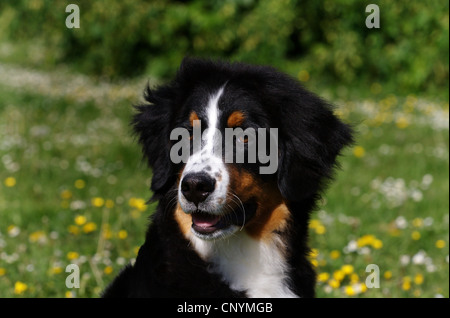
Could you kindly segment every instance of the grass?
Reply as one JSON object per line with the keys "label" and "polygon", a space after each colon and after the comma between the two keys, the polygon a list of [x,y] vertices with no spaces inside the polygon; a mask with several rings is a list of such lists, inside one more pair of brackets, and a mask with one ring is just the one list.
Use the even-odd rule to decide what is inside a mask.
{"label": "grass", "polygon": [[[0,65],[0,257],[0,295],[4,297],[96,297],[126,263],[135,258],[138,248],[143,242],[149,215],[155,210],[155,204],[147,206],[143,203],[151,196],[148,190],[151,173],[141,161],[140,149],[131,136],[128,123],[132,112],[131,104],[138,101],[147,79],[139,79],[119,84],[101,82],[65,71],[28,69],[7,62]],[[419,94],[415,96],[378,95],[376,99],[338,100],[336,114],[354,125],[358,133],[356,146],[346,150],[340,160],[341,166],[310,223],[312,253],[311,259],[319,274],[317,297],[449,297],[449,167],[448,100],[423,99]],[[80,265],[80,288],[67,288],[65,267],[72,263]],[[365,272],[368,264],[377,264],[380,273],[379,288],[366,288],[366,279],[372,272]]]}
{"label": "grass", "polygon": [[[323,282],[319,282],[318,295],[325,296],[359,295],[366,297],[433,297],[439,295],[448,296],[448,136],[448,131],[434,121],[432,112],[448,109],[448,104],[434,104],[411,97],[394,101],[386,108],[387,98],[374,103],[378,112],[386,115],[384,120],[365,119],[356,127],[359,132],[357,145],[341,157],[342,169],[325,196],[325,202],[315,217],[317,223],[324,225],[324,230],[313,223],[312,246],[318,247],[318,254],[314,259]],[[363,285],[370,273],[365,273],[367,264],[376,264],[380,271],[380,289],[365,289]],[[350,122],[358,122],[362,115],[356,108],[362,106],[355,103],[355,107],[347,106]],[[349,273],[337,283],[333,277],[342,277],[343,270]]]}

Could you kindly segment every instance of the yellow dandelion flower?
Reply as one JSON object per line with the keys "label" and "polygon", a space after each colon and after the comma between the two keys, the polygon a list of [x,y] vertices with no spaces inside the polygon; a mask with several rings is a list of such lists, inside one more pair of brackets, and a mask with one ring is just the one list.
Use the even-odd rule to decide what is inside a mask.
{"label": "yellow dandelion flower", "polygon": [[317,268],[319,265],[318,261],[316,260],[318,259],[313,259],[310,261],[313,266],[313,267]]}
{"label": "yellow dandelion flower", "polygon": [[86,233],[90,233],[96,230],[97,229],[97,225],[93,222],[90,222],[86,223],[83,227],[83,231]]}
{"label": "yellow dandelion flower", "polygon": [[43,240],[45,240],[46,237],[44,232],[42,231],[35,231],[29,235],[29,241],[33,243]]}
{"label": "yellow dandelion flower", "polygon": [[446,245],[445,241],[441,239],[442,240],[437,240],[435,244],[436,247],[440,249],[444,248]]}
{"label": "yellow dandelion flower", "polygon": [[78,215],[74,217],[75,224],[76,224],[80,226],[86,223],[87,219],[86,216],[82,215]]}
{"label": "yellow dandelion flower", "polygon": [[128,235],[127,231],[125,230],[120,230],[118,233],[118,238],[121,239],[126,239]]}
{"label": "yellow dandelion flower", "polygon": [[13,177],[7,177],[4,181],[5,186],[8,187],[14,187],[16,184],[16,179]]}
{"label": "yellow dandelion flower", "polygon": [[334,250],[330,252],[330,258],[332,259],[336,259],[340,257],[340,252],[338,250]]}
{"label": "yellow dandelion flower", "polygon": [[105,204],[105,200],[103,198],[99,197],[95,197],[93,198],[92,198],[91,202],[94,207],[101,207]]}
{"label": "yellow dandelion flower", "polygon": [[142,212],[146,210],[147,208],[146,202],[144,199],[132,197],[132,198],[129,199],[129,206],[133,207]]}
{"label": "yellow dandelion flower", "polygon": [[410,290],[411,286],[411,277],[407,276],[405,276],[404,278],[403,276],[402,283],[402,289],[406,291]]}
{"label": "yellow dandelion flower", "polygon": [[80,231],[79,227],[75,225],[70,225],[68,228],[69,233],[73,234],[74,235],[78,235]]}
{"label": "yellow dandelion flower", "polygon": [[316,234],[322,235],[323,234],[327,231],[326,230],[325,226],[321,225],[317,226],[315,230]]}
{"label": "yellow dandelion flower", "polygon": [[408,127],[410,123],[409,122],[407,118],[402,116],[403,117],[399,117],[396,121],[396,126],[400,129],[404,129]]}
{"label": "yellow dandelion flower", "polygon": [[363,293],[367,291],[367,287],[366,284],[360,284],[361,292]]}
{"label": "yellow dandelion flower", "polygon": [[8,235],[11,237],[15,237],[20,234],[20,228],[14,225],[9,225],[7,228]]}
{"label": "yellow dandelion flower", "polygon": [[352,265],[348,264],[341,266],[341,270],[345,275],[349,275],[354,272],[354,267]]}
{"label": "yellow dandelion flower", "polygon": [[336,270],[333,274],[333,278],[338,281],[342,281],[345,277],[345,273],[341,270]]}
{"label": "yellow dandelion flower", "polygon": [[420,232],[417,231],[413,231],[411,235],[411,238],[414,240],[418,240],[422,237],[421,236]]}
{"label": "yellow dandelion flower", "polygon": [[354,296],[356,294],[354,289],[353,286],[345,286],[344,290],[346,294],[346,295],[350,296]]}
{"label": "yellow dandelion flower", "polygon": [[65,294],[65,298],[74,298],[75,296],[73,292],[71,291],[66,291]]}
{"label": "yellow dandelion flower", "polygon": [[25,292],[28,288],[27,284],[23,283],[24,282],[16,281],[14,287],[14,294],[19,295]]}
{"label": "yellow dandelion flower", "polygon": [[401,230],[393,226],[388,229],[390,235],[394,237],[396,237],[400,236],[401,232]]}
{"label": "yellow dandelion flower", "polygon": [[376,239],[371,243],[373,244],[371,244],[373,248],[377,249],[381,249],[383,246],[383,242],[381,240],[377,239]]}
{"label": "yellow dandelion flower", "polygon": [[137,209],[142,212],[146,210],[147,209],[146,202],[144,199],[137,199],[136,198],[134,207]]}
{"label": "yellow dandelion flower", "polygon": [[314,229],[316,229],[319,225],[320,227],[321,223],[320,220],[316,219],[312,219],[309,224],[309,228]]}
{"label": "yellow dandelion flower", "polygon": [[332,279],[328,281],[328,285],[335,289],[336,289],[340,287],[340,282],[338,280]]}
{"label": "yellow dandelion flower", "polygon": [[135,205],[136,198],[134,197],[133,197],[129,199],[128,203],[130,207],[134,207]]}
{"label": "yellow dandelion flower", "polygon": [[405,292],[406,291],[410,290],[411,286],[411,283],[408,281],[404,281],[402,284],[402,288]]}
{"label": "yellow dandelion flower", "polygon": [[113,272],[113,268],[110,266],[106,266],[104,269],[104,273],[107,275],[111,274]]}
{"label": "yellow dandelion flower", "polygon": [[353,155],[357,158],[361,158],[365,156],[365,149],[361,146],[355,146],[353,149]]}
{"label": "yellow dandelion flower", "polygon": [[320,254],[319,253],[318,249],[312,248],[309,254],[309,257],[312,258],[318,258],[316,257]]}
{"label": "yellow dandelion flower", "polygon": [[359,281],[359,277],[356,273],[352,273],[350,276],[350,282],[353,284],[357,283]]}
{"label": "yellow dandelion flower", "polygon": [[329,280],[330,276],[330,274],[325,272],[318,274],[317,279],[320,282],[325,282]]}
{"label": "yellow dandelion flower", "polygon": [[103,224],[102,231],[102,235],[104,239],[110,239],[112,238],[112,234],[113,234],[110,228],[109,224],[105,224],[104,226]]}
{"label": "yellow dandelion flower", "polygon": [[306,70],[301,70],[298,74],[298,79],[303,82],[307,82],[310,78],[310,75],[308,71]]}
{"label": "yellow dandelion flower", "polygon": [[70,200],[68,199],[72,198],[72,192],[69,190],[63,190],[60,195],[61,198],[65,200]]}
{"label": "yellow dandelion flower", "polygon": [[139,210],[135,209],[133,209],[130,213],[131,217],[134,219],[136,219],[140,217],[141,216],[141,212]]}
{"label": "yellow dandelion flower", "polygon": [[5,275],[6,273],[6,269],[5,268],[1,268],[0,266],[0,277]]}
{"label": "yellow dandelion flower", "polygon": [[414,218],[412,221],[412,225],[415,227],[422,227],[423,225],[423,219],[421,218]]}
{"label": "yellow dandelion flower", "polygon": [[50,270],[50,274],[58,274],[62,273],[63,269],[62,267],[58,266],[53,266]]}
{"label": "yellow dandelion flower", "polygon": [[369,234],[361,237],[357,240],[357,245],[358,247],[362,247],[368,245],[372,245],[376,238],[374,235]]}
{"label": "yellow dandelion flower", "polygon": [[109,209],[113,208],[114,206],[114,201],[110,199],[107,199],[105,202],[105,207]]}
{"label": "yellow dandelion flower", "polygon": [[85,181],[81,179],[77,179],[74,184],[75,188],[79,189],[83,189],[86,185],[86,182]]}
{"label": "yellow dandelion flower", "polygon": [[423,275],[419,273],[420,274],[416,274],[414,278],[414,283],[417,285],[421,285],[424,281],[424,277]]}
{"label": "yellow dandelion flower", "polygon": [[386,271],[385,271],[383,275],[385,279],[389,280],[390,279],[392,278],[392,272],[388,270]]}
{"label": "yellow dandelion flower", "polygon": [[72,251],[71,251],[67,253],[67,259],[69,260],[73,260],[78,258],[79,257],[79,253]]}
{"label": "yellow dandelion flower", "polygon": [[337,109],[335,110],[334,111],[334,115],[342,119],[344,119],[344,113],[341,109]]}

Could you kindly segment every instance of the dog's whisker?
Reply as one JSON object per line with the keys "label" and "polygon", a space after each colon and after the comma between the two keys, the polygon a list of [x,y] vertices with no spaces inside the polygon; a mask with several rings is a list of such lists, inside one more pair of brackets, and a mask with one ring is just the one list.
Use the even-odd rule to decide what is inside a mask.
{"label": "dog's whisker", "polygon": [[242,231],[244,227],[246,220],[245,216],[246,218],[245,208],[241,199],[235,194],[231,192],[229,192],[234,198],[238,199],[239,202],[242,209],[243,214],[244,218],[243,216],[243,222],[241,227],[239,231]]}

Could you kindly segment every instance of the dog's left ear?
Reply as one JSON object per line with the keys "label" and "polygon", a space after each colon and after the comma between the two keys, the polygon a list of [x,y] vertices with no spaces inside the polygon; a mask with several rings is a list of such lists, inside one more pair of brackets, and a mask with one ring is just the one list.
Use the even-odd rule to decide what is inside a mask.
{"label": "dog's left ear", "polygon": [[295,202],[319,194],[328,180],[332,178],[333,171],[336,165],[336,159],[343,147],[352,143],[352,132],[351,127],[341,122],[333,113],[331,106],[318,97],[291,80],[288,93],[281,97],[282,102],[279,106],[277,115],[280,129],[279,146],[278,185],[283,197],[288,201]]}

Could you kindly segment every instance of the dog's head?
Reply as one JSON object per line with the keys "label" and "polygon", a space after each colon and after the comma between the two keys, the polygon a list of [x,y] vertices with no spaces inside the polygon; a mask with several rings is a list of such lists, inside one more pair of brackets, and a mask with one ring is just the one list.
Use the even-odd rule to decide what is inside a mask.
{"label": "dog's head", "polygon": [[143,147],[143,152],[153,170],[151,189],[155,198],[176,193],[175,217],[185,235],[193,235],[206,240],[229,236],[242,228],[253,237],[263,238],[286,227],[290,212],[285,205],[316,197],[331,177],[337,156],[343,147],[351,142],[351,129],[334,116],[330,107],[327,103],[303,88],[296,80],[269,67],[248,65],[239,63],[232,64],[188,58],[183,61],[175,78],[172,82],[154,89],[146,88],[145,98],[148,103],[138,106],[133,122],[135,130]]}

